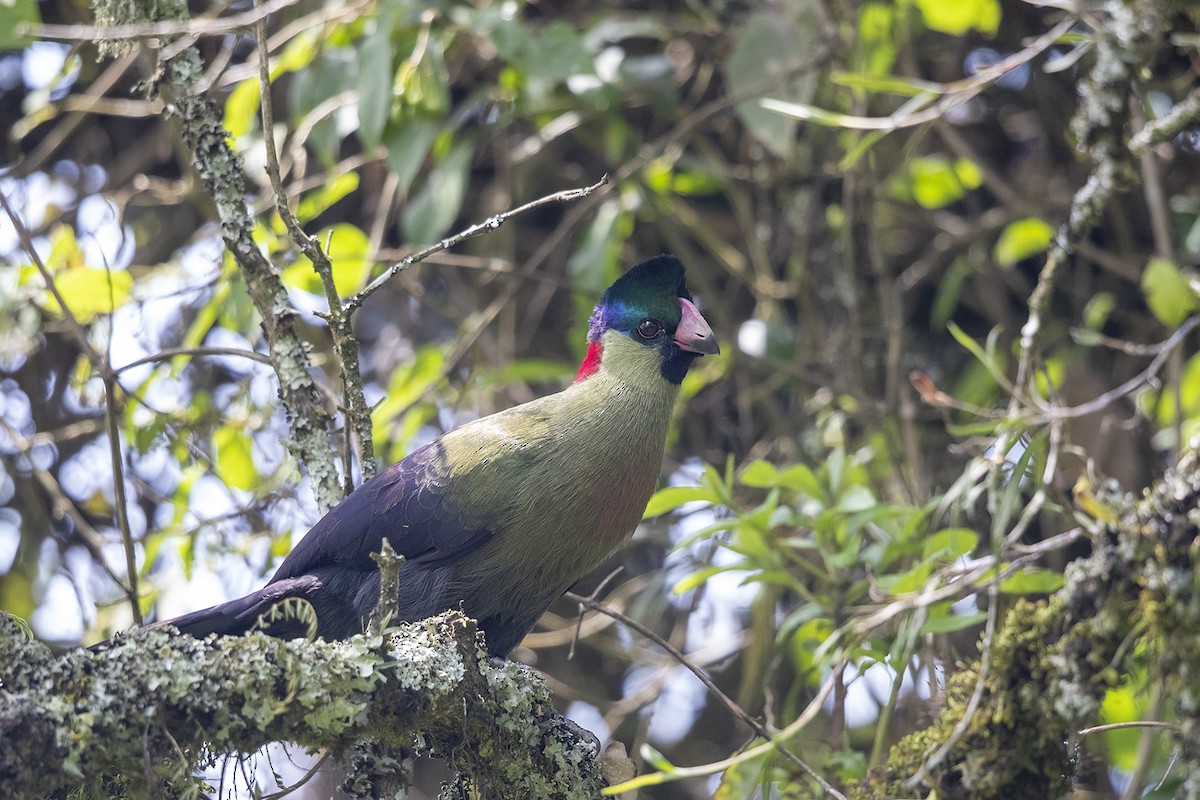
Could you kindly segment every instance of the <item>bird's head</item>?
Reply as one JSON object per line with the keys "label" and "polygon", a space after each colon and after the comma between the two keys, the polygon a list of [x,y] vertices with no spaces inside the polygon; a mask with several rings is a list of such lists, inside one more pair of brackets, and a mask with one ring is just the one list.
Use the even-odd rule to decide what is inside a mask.
{"label": "bird's head", "polygon": [[636,371],[648,363],[656,366],[663,379],[677,385],[681,382],[692,362],[700,355],[719,353],[719,347],[713,331],[694,304],[686,287],[684,266],[675,256],[661,255],[636,265],[607,289],[589,320],[588,352],[575,381],[584,380],[603,367]]}

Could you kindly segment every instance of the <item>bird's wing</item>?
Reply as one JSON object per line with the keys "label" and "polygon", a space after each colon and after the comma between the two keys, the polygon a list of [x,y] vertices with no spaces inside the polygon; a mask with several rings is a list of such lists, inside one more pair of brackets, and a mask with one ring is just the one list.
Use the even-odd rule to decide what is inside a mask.
{"label": "bird's wing", "polygon": [[313,526],[284,561],[271,579],[271,583],[309,573],[322,566],[337,565],[364,571],[376,568],[370,554],[379,552],[385,536],[394,550],[410,562],[429,566],[459,559],[485,544],[496,533],[485,525],[468,521],[450,492],[441,439],[423,447],[361,485]]}

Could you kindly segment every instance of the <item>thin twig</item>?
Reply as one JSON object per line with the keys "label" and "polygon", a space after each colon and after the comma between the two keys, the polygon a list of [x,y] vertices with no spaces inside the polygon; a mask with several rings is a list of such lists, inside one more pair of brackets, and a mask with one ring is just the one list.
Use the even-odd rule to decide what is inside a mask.
{"label": "thin twig", "polygon": [[1179,726],[1173,723],[1151,720],[1133,721],[1105,724],[1085,728],[1078,731],[1077,735],[1083,737],[1098,733],[1129,728],[1160,728],[1175,731],[1179,730]]}
{"label": "thin twig", "polygon": [[[746,749],[733,756],[720,761],[691,767],[678,767],[667,773],[660,772],[637,777],[621,786],[628,789],[640,788],[693,777],[703,777],[723,772],[740,764],[749,762],[774,752],[781,752],[781,743],[794,736],[806,727],[821,710],[833,687],[833,678],[831,674],[824,682],[801,714],[787,726],[761,745]],[[843,798],[835,789],[830,791],[834,797]]]}
{"label": "thin twig", "polygon": [[125,582],[117,582],[123,589],[130,604],[135,622],[140,626],[143,620],[140,608],[136,554],[128,520],[120,444],[116,392],[118,381],[107,357],[99,352],[91,343],[87,331],[71,310],[69,305],[57,286],[53,276],[35,248],[29,231],[9,203],[4,194],[0,192],[0,203],[16,230],[22,248],[28,255],[45,282],[46,287],[57,303],[68,328],[93,369],[99,374],[105,386],[106,424],[113,464],[115,513],[125,553],[127,573]]}
{"label": "thin twig", "polygon": [[[32,473],[34,477],[51,499],[51,509],[54,514],[65,516],[71,520],[79,540],[92,557],[125,596],[130,596],[131,590],[128,584],[109,564],[104,552],[107,543],[104,538],[92,525],[68,496],[55,476],[48,470],[37,467],[34,461],[30,459],[33,468]],[[24,453],[29,453],[37,442],[26,438],[2,418],[0,418],[0,428],[18,450]]]}
{"label": "thin twig", "polygon": [[316,762],[298,781],[290,786],[282,788],[279,791],[262,796],[262,800],[279,800],[291,794],[309,782],[329,760],[329,750],[324,750]]}
{"label": "thin twig", "polygon": [[255,351],[236,348],[206,347],[191,347],[169,348],[141,358],[114,369],[114,373],[119,374],[130,369],[147,364],[169,360],[179,356],[229,356],[246,358],[267,365],[271,364],[270,358],[264,354]]}
{"label": "thin twig", "polygon": [[231,33],[248,27],[276,12],[297,4],[300,0],[269,0],[251,10],[217,19],[155,22],[111,26],[18,24],[15,28],[16,35],[34,38],[67,41],[92,42],[98,40],[112,40],[186,36],[207,36]]}
{"label": "thin twig", "polygon": [[560,191],[542,197],[515,208],[493,216],[437,243],[421,250],[392,265],[383,273],[377,277],[361,291],[347,299],[345,306],[352,310],[361,306],[364,301],[396,275],[423,261],[431,255],[459,244],[466,240],[501,227],[504,223],[513,217],[547,204],[573,201],[587,197],[609,182],[608,175],[603,175],[601,179],[591,186]]}
{"label": "thin twig", "polygon": [[[773,734],[760,722],[720,689],[704,670],[693,664],[685,654],[649,628],[636,620],[592,598],[568,592],[563,597],[589,609],[602,613],[627,626],[653,642],[689,671],[736,717],[753,729],[756,734],[768,742],[773,741]],[[828,783],[816,770],[786,748],[779,748],[778,752],[819,783],[829,795],[840,800],[846,800],[845,796]]]}
{"label": "thin twig", "polygon": [[1187,97],[1173,106],[1169,112],[1147,124],[1130,139],[1129,149],[1134,155],[1138,155],[1157,144],[1167,142],[1194,124],[1200,117],[1200,87],[1192,90]]}
{"label": "thin twig", "polygon": [[[760,100],[760,106],[792,118],[854,130],[891,132],[900,129],[918,126],[944,118],[946,114],[968,102],[1006,74],[1023,65],[1058,42],[1076,23],[1074,16],[1063,20],[1025,48],[967,78],[945,84],[912,82],[924,91],[887,117],[868,117],[842,114],[799,104],[771,99]],[[940,95],[941,99],[931,108],[926,105]]]}
{"label": "thin twig", "polygon": [[1152,382],[1158,372],[1185,338],[1200,325],[1200,316],[1193,316],[1184,322],[1166,341],[1155,346],[1157,355],[1144,370],[1119,386],[1091,400],[1076,406],[1064,408],[1051,408],[1043,414],[1033,417],[1032,422],[1037,423],[1080,417],[1101,410],[1116,400],[1128,395]]}
{"label": "thin twig", "polygon": [[122,453],[118,415],[117,380],[113,377],[104,378],[105,395],[105,415],[113,477],[114,501],[117,524],[124,547],[127,575],[128,596],[131,606],[135,624],[141,626],[144,620],[141,612],[138,582],[138,570],[131,526],[129,520],[124,474],[124,457]]}
{"label": "thin twig", "polygon": [[[305,232],[289,207],[282,180],[274,136],[274,122],[265,19],[259,18],[255,24],[259,66],[260,98],[266,158],[266,170],[274,193],[276,208],[291,238],[309,260],[322,283],[329,309],[328,320],[335,354],[338,358],[345,398],[347,429],[352,430],[358,445],[363,478],[368,480],[376,472],[371,414],[367,404],[361,374],[358,345],[352,329],[352,310],[342,303],[335,284],[332,263],[319,241]],[[353,488],[353,471],[347,468],[343,475],[343,492],[348,495]],[[346,459],[350,458],[353,443],[346,438]]]}

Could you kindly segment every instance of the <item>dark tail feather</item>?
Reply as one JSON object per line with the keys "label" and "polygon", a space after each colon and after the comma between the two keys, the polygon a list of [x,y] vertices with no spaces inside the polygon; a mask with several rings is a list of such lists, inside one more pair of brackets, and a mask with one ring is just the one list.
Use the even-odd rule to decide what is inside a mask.
{"label": "dark tail feather", "polygon": [[252,629],[261,614],[268,609],[272,600],[263,597],[260,591],[216,606],[186,614],[156,624],[174,626],[184,633],[200,639],[210,634],[225,635],[241,635]]}
{"label": "dark tail feather", "polygon": [[[201,639],[211,634],[234,636],[257,630],[282,638],[312,637],[316,635],[316,617],[313,607],[304,598],[313,582],[308,576],[278,582],[238,599],[156,623],[151,627],[173,626],[185,634]],[[94,651],[108,645],[106,640],[90,647]]]}

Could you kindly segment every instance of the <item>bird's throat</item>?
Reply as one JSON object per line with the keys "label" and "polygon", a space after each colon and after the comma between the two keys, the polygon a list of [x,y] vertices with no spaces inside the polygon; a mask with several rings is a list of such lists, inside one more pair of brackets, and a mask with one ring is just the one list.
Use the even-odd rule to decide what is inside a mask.
{"label": "bird's throat", "polygon": [[603,348],[601,343],[597,341],[589,343],[586,355],[580,366],[576,377],[575,382],[579,382],[589,377],[597,372],[600,367]]}

